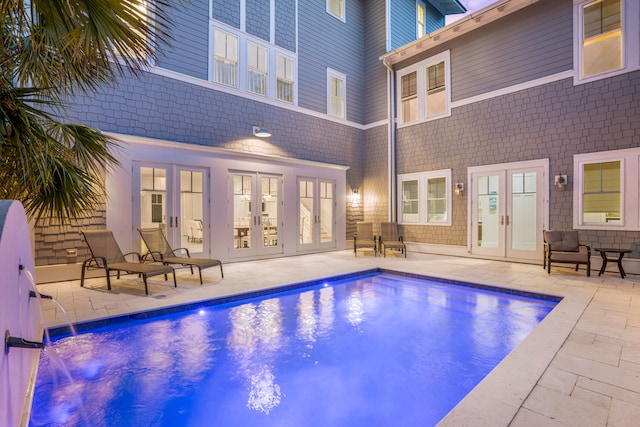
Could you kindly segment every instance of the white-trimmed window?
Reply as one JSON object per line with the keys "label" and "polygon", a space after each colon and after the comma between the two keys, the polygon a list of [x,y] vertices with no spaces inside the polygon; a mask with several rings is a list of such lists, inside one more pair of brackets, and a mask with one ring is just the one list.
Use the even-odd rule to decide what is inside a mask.
{"label": "white-trimmed window", "polygon": [[235,36],[220,30],[216,28],[215,32],[214,49],[215,53],[214,58],[214,81],[228,86],[237,87],[238,77],[238,38]]}
{"label": "white-trimmed window", "polygon": [[345,0],[327,0],[326,7],[327,13],[339,19],[344,22],[345,20]]}
{"label": "white-trimmed window", "polygon": [[398,175],[398,183],[399,205],[398,209],[400,222],[406,224],[447,225],[451,225],[451,169]]}
{"label": "white-trimmed window", "polygon": [[417,17],[416,15],[417,29],[417,35],[416,33],[417,38],[421,38],[426,35],[425,14],[425,10],[426,10],[424,2],[420,1],[417,1],[416,5]]}
{"label": "white-trimmed window", "polygon": [[581,83],[635,70],[640,68],[639,38],[640,26],[638,18],[640,11],[640,3],[636,0],[574,0],[574,83]]}
{"label": "white-trimmed window", "polygon": [[328,113],[329,115],[341,118],[345,118],[346,92],[346,75],[343,74],[331,69],[327,69],[327,80],[328,94],[327,98],[328,106]]}
{"label": "white-trimmed window", "polygon": [[210,45],[209,80],[233,88],[232,92],[243,91],[247,92],[249,97],[256,99],[256,95],[293,104],[297,104],[297,56],[293,53],[284,49],[219,22],[212,22],[210,28]]}
{"label": "white-trimmed window", "polygon": [[262,95],[267,95],[268,73],[268,58],[269,54],[268,49],[260,45],[248,41],[247,46],[247,89],[248,91]]}
{"label": "white-trimmed window", "polygon": [[450,50],[397,71],[399,115],[399,125],[414,123],[450,116],[451,93],[450,80]]}
{"label": "white-trimmed window", "polygon": [[294,61],[293,59],[283,55],[278,54],[276,55],[277,69],[277,87],[276,89],[277,99],[292,103],[294,102],[294,82],[295,78]]}
{"label": "white-trimmed window", "polygon": [[574,155],[574,228],[585,229],[609,229],[640,230],[639,192],[640,174],[640,148],[586,154]]}

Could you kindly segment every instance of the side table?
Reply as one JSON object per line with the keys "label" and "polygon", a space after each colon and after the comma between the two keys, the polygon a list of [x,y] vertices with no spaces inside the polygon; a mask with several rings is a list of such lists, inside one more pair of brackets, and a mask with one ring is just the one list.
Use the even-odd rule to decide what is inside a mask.
{"label": "side table", "polygon": [[[625,254],[633,252],[631,250],[625,249],[603,248],[595,248],[595,250],[599,252],[602,258],[602,264],[601,268],[599,272],[599,276],[603,274],[605,271],[608,261],[613,261],[617,262],[618,267],[621,277],[625,278],[626,274],[623,268],[622,264],[622,260]],[[607,257],[607,253],[618,254],[617,260]]]}

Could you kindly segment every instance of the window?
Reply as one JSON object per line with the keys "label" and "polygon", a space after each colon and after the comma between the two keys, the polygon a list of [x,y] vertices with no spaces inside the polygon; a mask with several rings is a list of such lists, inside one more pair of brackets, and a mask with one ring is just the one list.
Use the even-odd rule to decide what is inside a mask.
{"label": "window", "polygon": [[329,115],[341,118],[345,118],[345,99],[346,87],[345,89],[346,76],[333,70],[329,69],[327,70],[328,84],[328,113]]}
{"label": "window", "polygon": [[575,31],[574,35],[575,45],[574,66],[575,72],[574,83],[580,83],[630,71],[640,68],[639,59],[640,55],[637,48],[639,38],[639,26],[637,17],[640,12],[640,7],[638,1],[622,0],[598,0],[580,1],[576,0],[574,10]]}
{"label": "window", "polygon": [[248,84],[247,89],[248,91],[262,95],[267,95],[268,57],[268,49],[249,41],[247,44]]}
{"label": "window", "polygon": [[327,12],[330,14],[343,21],[345,21],[345,0],[327,0]]}
{"label": "window", "polygon": [[621,161],[611,161],[613,162],[593,163],[585,163],[582,165],[583,187],[583,205],[582,209],[583,223],[597,223],[620,222],[621,218],[621,181],[620,177],[621,169]]}
{"label": "window", "polygon": [[215,30],[215,43],[214,74],[214,81],[223,84],[230,86],[237,87],[238,53],[238,41],[237,37],[219,30]]}
{"label": "window", "polygon": [[282,55],[276,55],[277,61],[277,99],[288,102],[293,103],[294,99],[294,60]]}
{"label": "window", "polygon": [[397,84],[399,88],[398,100],[399,106],[399,125],[411,123],[417,123],[442,117],[450,116],[451,93],[450,84],[450,52],[447,51],[397,71],[398,79]]}
{"label": "window", "polygon": [[417,2],[417,38],[420,38],[425,36],[426,34],[425,19],[425,7],[424,3],[420,2]]}
{"label": "window", "polygon": [[417,119],[417,109],[418,104],[417,93],[417,72],[413,72],[402,76],[402,98],[401,102],[402,108],[402,122],[410,122]]}
{"label": "window", "polygon": [[445,113],[447,104],[446,100],[445,81],[445,65],[443,61],[427,67],[427,105],[426,109],[427,113],[427,118],[437,116]]}
{"label": "window", "polygon": [[574,192],[574,228],[600,230],[612,229],[619,230],[640,230],[640,189],[640,148],[574,155],[574,169],[575,177],[573,186]]}
{"label": "window", "polygon": [[211,34],[210,46],[211,52],[209,66],[209,81],[222,84],[232,88],[231,92],[245,91],[249,93],[249,97],[256,99],[256,95],[293,104],[297,103],[296,86],[297,70],[296,66],[297,58],[295,54],[286,50],[221,23],[215,22],[210,25]]}
{"label": "window", "polygon": [[451,169],[435,171],[398,175],[399,207],[399,217],[401,222],[407,224],[442,225],[451,225]]}

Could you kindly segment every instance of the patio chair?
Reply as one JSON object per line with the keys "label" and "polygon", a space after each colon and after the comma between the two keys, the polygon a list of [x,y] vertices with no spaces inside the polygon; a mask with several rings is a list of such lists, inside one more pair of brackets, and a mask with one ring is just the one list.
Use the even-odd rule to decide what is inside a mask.
{"label": "patio chair", "polygon": [[399,250],[406,257],[406,246],[404,243],[403,236],[399,235],[397,222],[381,222],[381,234],[378,238],[378,250],[386,257],[386,249]]}
{"label": "patio chair", "polygon": [[364,248],[371,248],[374,252],[374,256],[377,256],[376,240],[373,231],[373,227],[372,223],[368,222],[358,222],[356,225],[357,229],[354,235],[354,253],[357,257],[357,250]]}
{"label": "patio chair", "polygon": [[577,271],[580,264],[586,264],[587,272],[587,276],[590,276],[591,270],[591,250],[590,246],[579,243],[577,231],[573,230],[543,230],[544,248],[544,253],[543,268],[547,268],[548,274],[551,272],[551,263],[561,263],[576,264],[575,270]]}
{"label": "patio chair", "polygon": [[[222,265],[221,261],[216,259],[202,258],[192,258],[187,248],[172,249],[164,234],[160,228],[137,229],[149,251],[144,258],[163,263],[165,265],[178,264],[185,268],[189,267],[192,275],[194,266],[198,268],[201,286],[203,283],[201,270],[205,268],[216,266],[220,266],[221,276],[224,277]],[[187,255],[185,256],[177,255],[182,251]]]}
{"label": "patio chair", "polygon": [[[142,263],[142,258],[140,254],[136,252],[132,252],[123,254],[114,237],[110,230],[94,230],[81,232],[88,247],[91,253],[92,257],[84,261],[82,265],[81,278],[81,287],[84,286],[85,271],[92,269],[104,269],[106,273],[107,285],[108,290],[111,290],[110,271],[116,271],[118,280],[120,277],[120,273],[124,272],[128,274],[137,274],[143,278],[145,290],[145,294],[148,295],[148,289],[147,278],[158,275],[164,274],[166,280],[168,280],[167,276],[168,272],[173,274],[174,287],[177,287],[175,272],[172,267],[164,265]],[[138,262],[128,262],[125,257],[129,255],[135,255]]]}

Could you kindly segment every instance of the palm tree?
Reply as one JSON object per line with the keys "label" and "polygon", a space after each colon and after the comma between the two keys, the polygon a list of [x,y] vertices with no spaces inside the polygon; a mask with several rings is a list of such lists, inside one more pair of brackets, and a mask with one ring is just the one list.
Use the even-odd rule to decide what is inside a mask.
{"label": "palm tree", "polygon": [[143,71],[159,52],[159,48],[169,42],[170,12],[176,1],[126,0],[0,0],[0,27],[2,42],[0,49],[0,199],[16,199],[21,201],[30,217],[36,219],[52,218],[62,223],[83,217],[104,201],[101,175],[106,168],[118,166],[112,151],[118,147],[117,142],[99,131],[80,124],[64,123],[61,118],[66,99],[73,94],[91,92],[104,85],[112,84],[127,71],[137,74]]}

